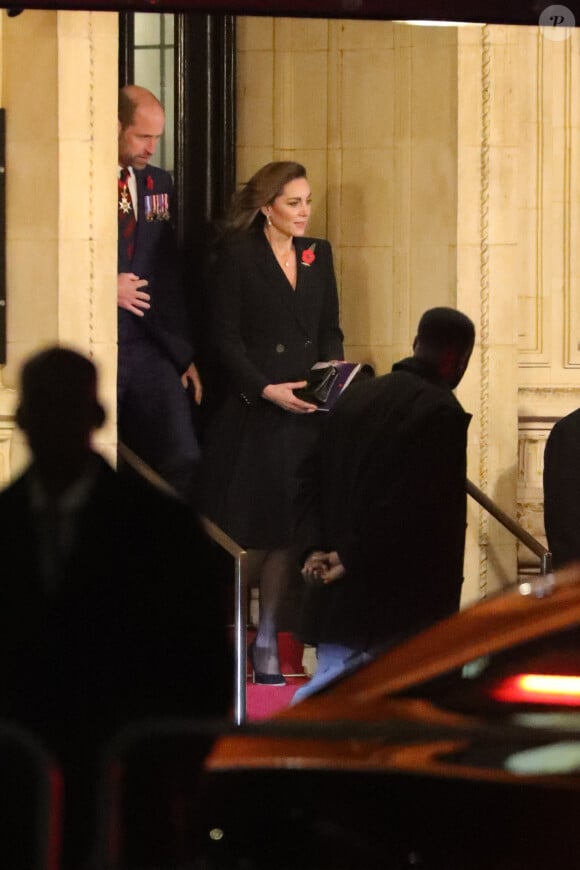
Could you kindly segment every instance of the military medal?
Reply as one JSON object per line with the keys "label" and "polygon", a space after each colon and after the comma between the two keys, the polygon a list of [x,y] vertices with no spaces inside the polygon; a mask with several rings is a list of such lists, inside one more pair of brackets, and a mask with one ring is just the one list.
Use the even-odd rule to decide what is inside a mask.
{"label": "military medal", "polygon": [[120,195],[119,206],[120,211],[124,214],[129,214],[132,210],[132,205],[127,184],[120,181],[119,184]]}
{"label": "military medal", "polygon": [[169,195],[165,193],[147,195],[144,197],[145,215],[147,221],[165,221],[170,220],[169,205]]}

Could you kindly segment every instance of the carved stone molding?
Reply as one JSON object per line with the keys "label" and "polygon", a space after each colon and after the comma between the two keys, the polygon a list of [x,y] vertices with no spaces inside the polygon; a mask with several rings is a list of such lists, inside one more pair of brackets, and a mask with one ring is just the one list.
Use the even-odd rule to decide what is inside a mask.
{"label": "carved stone molding", "polygon": [[95,198],[101,194],[96,192],[95,177],[95,128],[96,116],[95,93],[95,52],[94,19],[95,13],[91,12],[88,17],[89,71],[88,94],[89,146],[89,182],[87,194],[88,199],[89,247],[88,304],[88,322],[89,356],[94,357],[96,313],[96,282],[95,271],[96,249],[95,239],[96,235],[95,224]]}
{"label": "carved stone molding", "polygon": [[[489,380],[490,376],[489,319],[489,297],[490,287],[489,264],[489,216],[490,188],[491,68],[491,53],[489,27],[483,26],[481,36],[481,137],[480,160],[480,319],[479,328],[480,350],[480,395],[479,418],[480,440],[479,471],[479,487],[487,494],[489,487],[488,460],[489,434]],[[479,507],[478,518],[478,538],[480,547],[479,564],[479,593],[482,598],[486,597],[488,586],[488,534],[489,514],[483,509]]]}
{"label": "carved stone molding", "polygon": [[[519,421],[518,434],[517,518],[519,523],[534,537],[547,547],[543,517],[543,458],[546,443],[554,421],[546,418],[530,418]],[[528,565],[535,564],[528,549],[518,544],[518,566],[520,570]]]}

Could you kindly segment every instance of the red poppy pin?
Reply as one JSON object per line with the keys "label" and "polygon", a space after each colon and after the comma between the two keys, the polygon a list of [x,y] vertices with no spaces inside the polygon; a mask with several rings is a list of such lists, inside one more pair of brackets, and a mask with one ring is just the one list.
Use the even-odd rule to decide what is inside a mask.
{"label": "red poppy pin", "polygon": [[147,175],[146,180],[146,184],[147,190],[152,191],[154,187],[154,185],[153,178],[149,175]]}
{"label": "red poppy pin", "polygon": [[310,266],[315,260],[315,255],[314,251],[317,243],[312,243],[306,250],[302,251],[301,258],[301,263],[306,266]]}

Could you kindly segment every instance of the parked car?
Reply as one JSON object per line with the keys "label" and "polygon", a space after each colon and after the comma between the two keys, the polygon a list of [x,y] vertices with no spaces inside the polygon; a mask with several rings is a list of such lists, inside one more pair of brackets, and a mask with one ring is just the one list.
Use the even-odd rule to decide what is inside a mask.
{"label": "parked car", "polygon": [[469,608],[386,653],[370,665],[268,721],[250,725],[218,739],[205,764],[199,822],[203,867],[254,870],[400,870],[413,867],[430,870],[541,870],[580,867],[580,631],[580,567],[574,566],[553,575],[540,576]]}

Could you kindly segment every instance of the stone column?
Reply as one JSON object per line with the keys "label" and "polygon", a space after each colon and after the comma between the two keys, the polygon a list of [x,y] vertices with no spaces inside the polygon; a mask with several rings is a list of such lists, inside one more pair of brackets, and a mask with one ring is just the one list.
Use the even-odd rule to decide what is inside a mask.
{"label": "stone column", "polygon": [[[519,232],[517,170],[522,136],[518,117],[519,95],[517,28],[485,27],[460,28],[458,52],[458,273],[457,306],[471,316],[477,327],[477,343],[470,367],[458,393],[461,399],[474,416],[469,431],[469,478],[511,516],[517,517],[517,280],[521,251]],[[465,569],[466,583],[464,599],[473,600],[517,579],[516,540],[470,498],[468,506],[468,543]]]}
{"label": "stone column", "polygon": [[[101,446],[112,453],[115,440],[116,320],[116,207],[115,203],[118,28],[116,13],[37,11],[27,10],[13,19],[2,13],[1,47],[2,69],[1,105],[6,109],[7,259],[7,363],[0,373],[0,426],[10,416],[16,400],[15,389],[21,361],[31,353],[53,343],[66,344],[93,358],[100,370],[102,395],[108,410],[108,425],[99,435]],[[5,438],[0,470],[3,479],[18,468],[26,457],[21,437]]]}

